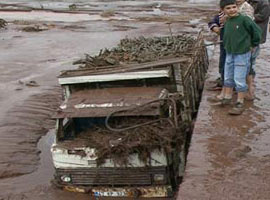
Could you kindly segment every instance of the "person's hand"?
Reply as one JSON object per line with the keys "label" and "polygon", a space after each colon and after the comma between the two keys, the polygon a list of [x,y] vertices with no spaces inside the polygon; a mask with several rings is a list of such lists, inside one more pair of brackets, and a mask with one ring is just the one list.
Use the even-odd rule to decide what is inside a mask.
{"label": "person's hand", "polygon": [[219,35],[220,33],[220,28],[219,27],[215,27],[211,30],[214,32]]}
{"label": "person's hand", "polygon": [[256,50],[256,47],[251,47],[251,54],[254,54]]}
{"label": "person's hand", "polygon": [[224,15],[224,16],[220,18],[220,23],[221,23],[225,24],[227,17],[227,15]]}

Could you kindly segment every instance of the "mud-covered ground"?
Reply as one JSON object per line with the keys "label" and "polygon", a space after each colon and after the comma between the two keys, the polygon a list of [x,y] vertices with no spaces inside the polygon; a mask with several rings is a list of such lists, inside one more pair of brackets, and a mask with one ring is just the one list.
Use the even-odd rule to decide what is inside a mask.
{"label": "mud-covered ground", "polygon": [[[6,11],[0,11],[0,17],[8,21],[8,26],[0,31],[0,71],[0,158],[0,199],[7,200],[19,200],[24,199],[41,200],[45,199],[60,200],[76,199],[80,200],[89,199],[88,195],[62,191],[51,186],[50,181],[53,177],[53,168],[50,156],[50,146],[53,141],[53,131],[48,131],[54,127],[54,121],[50,118],[53,112],[57,107],[61,98],[61,91],[57,82],[57,76],[61,70],[73,68],[72,62],[83,57],[84,53],[95,54],[102,48],[109,48],[114,46],[124,37],[167,35],[183,32],[196,33],[200,28],[204,28],[208,40],[215,37],[211,34],[209,35],[206,25],[208,18],[218,11],[216,1],[168,1],[89,1],[81,1],[74,6],[72,1],[46,1],[30,2],[25,0],[0,2],[0,8]],[[263,95],[259,104],[263,107],[267,105],[268,91],[263,89],[270,72],[266,71],[257,78],[265,80],[259,88]],[[264,63],[269,62],[267,55],[262,58]],[[45,12],[45,10],[59,10],[63,12]],[[265,124],[267,120],[263,117],[258,115]],[[30,8],[39,9],[30,13]],[[250,127],[249,122],[244,127]],[[165,23],[171,22],[170,27]],[[16,8],[16,12],[9,10]],[[253,110],[257,110],[256,106]]]}

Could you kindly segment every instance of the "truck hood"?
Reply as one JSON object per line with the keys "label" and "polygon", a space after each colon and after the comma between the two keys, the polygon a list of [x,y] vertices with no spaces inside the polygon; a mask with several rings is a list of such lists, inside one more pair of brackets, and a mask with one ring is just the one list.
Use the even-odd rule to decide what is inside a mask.
{"label": "truck hood", "polygon": [[54,116],[54,118],[60,118],[95,117],[105,117],[114,112],[114,116],[151,116],[160,115],[161,110],[160,108],[164,101],[158,101],[168,97],[168,91],[163,88],[132,87],[126,87],[124,88],[112,88],[100,89],[84,90],[73,92],[69,98],[61,105]]}

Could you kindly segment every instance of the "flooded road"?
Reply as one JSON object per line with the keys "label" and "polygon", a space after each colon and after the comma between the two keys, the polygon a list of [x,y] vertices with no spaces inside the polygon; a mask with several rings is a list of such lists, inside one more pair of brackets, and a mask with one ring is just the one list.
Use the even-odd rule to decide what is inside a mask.
{"label": "flooded road", "polygon": [[[53,129],[55,123],[50,117],[60,103],[61,98],[61,90],[57,82],[57,76],[61,70],[74,68],[72,62],[83,57],[85,53],[92,55],[97,54],[101,48],[110,48],[114,46],[124,37],[171,35],[167,22],[171,22],[172,35],[182,32],[195,33],[201,28],[205,28],[206,35],[209,35],[206,25],[207,20],[217,11],[216,1],[142,1],[81,1],[76,4],[75,10],[69,10],[74,1],[43,1],[35,2],[10,0],[0,2],[1,8],[7,11],[0,11],[0,17],[9,22],[7,29],[0,29],[0,70],[0,150],[0,199],[7,200],[19,200],[23,199],[40,200],[67,200],[71,199],[84,200],[91,198],[87,195],[63,191],[53,187],[50,182],[53,177],[53,168],[50,155],[50,146],[54,138]],[[209,178],[209,182],[201,181],[202,187],[188,189],[195,195],[201,195],[199,189],[207,186],[207,191],[220,191],[226,194],[230,189],[237,198],[241,188],[250,187],[257,188],[259,197],[267,197],[268,191],[260,191],[260,185],[270,184],[269,166],[262,163],[269,163],[268,126],[270,118],[269,94],[270,88],[269,83],[270,71],[267,67],[269,60],[270,45],[266,44],[262,49],[262,53],[258,62],[257,86],[256,95],[260,99],[248,104],[248,110],[237,120],[233,119],[228,120],[224,109],[218,109],[208,103],[205,98],[214,93],[205,91],[200,112],[205,112],[196,124],[196,131],[207,130],[204,134],[194,141],[199,141],[207,136],[207,141],[202,148],[199,144],[193,148],[197,151],[201,149],[211,153],[209,157],[199,157],[204,165],[197,169],[199,174],[206,174]],[[231,177],[228,182],[229,187],[224,188],[221,180],[225,177]],[[26,27],[38,27],[41,31],[26,32]],[[45,12],[46,9],[59,9],[64,12]],[[214,66],[217,62],[217,52],[211,58]],[[241,173],[251,175],[243,180],[239,180]],[[213,70],[209,76],[214,79],[217,71]],[[210,131],[220,133],[213,136],[207,135]],[[212,199],[222,199],[213,192]],[[239,183],[236,189],[230,181]],[[30,8],[43,9],[29,12]],[[264,179],[258,179],[262,174],[266,174]],[[8,9],[16,9],[21,11],[12,12]],[[239,173],[239,176],[231,176]]]}

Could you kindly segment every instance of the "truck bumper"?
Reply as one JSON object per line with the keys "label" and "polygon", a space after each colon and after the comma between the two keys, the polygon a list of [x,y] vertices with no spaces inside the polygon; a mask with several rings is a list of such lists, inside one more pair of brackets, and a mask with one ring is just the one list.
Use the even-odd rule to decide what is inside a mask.
{"label": "truck bumper", "polygon": [[165,185],[163,186],[154,186],[134,187],[90,187],[70,186],[61,186],[62,189],[72,192],[77,192],[89,194],[90,196],[99,197],[128,197],[135,198],[139,197],[146,198],[164,198],[168,197],[169,198],[174,196],[173,191],[171,186],[169,185]]}

